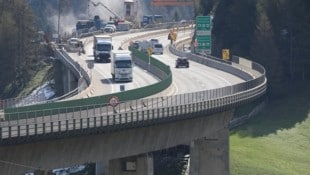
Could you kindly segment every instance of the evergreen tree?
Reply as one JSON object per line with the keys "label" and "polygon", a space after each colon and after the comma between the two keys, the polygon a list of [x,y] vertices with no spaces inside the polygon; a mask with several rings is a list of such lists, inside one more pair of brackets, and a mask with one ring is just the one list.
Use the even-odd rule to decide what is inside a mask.
{"label": "evergreen tree", "polygon": [[213,21],[212,38],[213,36],[213,46],[212,53],[216,56],[221,56],[221,49],[230,49],[231,53],[246,57],[249,56],[250,47],[256,24],[256,1],[248,0],[222,0],[217,7]]}
{"label": "evergreen tree", "polygon": [[251,46],[251,53],[250,58],[264,65],[264,66],[267,71],[267,76],[269,80],[269,89],[275,94],[281,94],[283,89],[283,75],[284,73],[283,64],[281,61],[278,50],[276,45],[275,40],[273,29],[268,17],[266,11],[264,7],[265,3],[262,1],[258,3],[257,8],[258,15],[257,22],[258,24],[255,33],[253,42]]}

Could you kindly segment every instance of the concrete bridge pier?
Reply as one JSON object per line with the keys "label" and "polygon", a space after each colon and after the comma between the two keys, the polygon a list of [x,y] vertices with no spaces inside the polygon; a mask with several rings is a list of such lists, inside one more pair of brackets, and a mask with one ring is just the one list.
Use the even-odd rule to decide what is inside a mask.
{"label": "concrete bridge pier", "polygon": [[98,161],[97,163],[96,161],[95,169],[96,175],[107,175],[108,173],[109,167],[108,169],[109,165],[109,161]]}
{"label": "concrete bridge pier", "polygon": [[211,138],[207,137],[195,140],[191,143],[190,150],[190,175],[219,175],[217,174],[226,175],[230,175],[229,156],[229,128],[223,128],[222,130],[218,131],[216,136]]}
{"label": "concrete bridge pier", "polygon": [[153,155],[149,153],[145,154],[139,155],[138,156],[134,156],[106,161],[101,161],[96,163],[96,175],[129,175],[127,174],[134,175],[152,175],[154,174],[153,163]]}
{"label": "concrete bridge pier", "polygon": [[64,94],[65,94],[71,91],[77,87],[78,81],[77,79],[70,69],[69,69],[64,66],[63,67],[63,71],[62,69],[63,73],[62,80]]}

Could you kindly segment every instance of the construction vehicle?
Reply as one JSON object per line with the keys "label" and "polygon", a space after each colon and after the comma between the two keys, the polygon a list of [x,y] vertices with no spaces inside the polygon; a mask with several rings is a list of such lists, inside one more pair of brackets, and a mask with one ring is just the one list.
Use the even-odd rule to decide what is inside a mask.
{"label": "construction vehicle", "polygon": [[[114,12],[109,8],[101,2],[98,2],[96,3],[90,0],[88,1],[92,3],[91,4],[95,7],[99,6],[99,5],[103,7],[107,10],[113,15],[114,15],[114,19],[116,19],[121,20],[122,18],[122,17]],[[111,17],[110,20],[111,22]]]}

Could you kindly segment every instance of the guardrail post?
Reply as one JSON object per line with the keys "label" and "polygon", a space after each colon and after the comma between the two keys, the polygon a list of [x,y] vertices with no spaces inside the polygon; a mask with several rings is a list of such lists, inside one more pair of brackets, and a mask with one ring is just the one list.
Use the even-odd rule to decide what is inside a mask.
{"label": "guardrail post", "polygon": [[66,120],[66,131],[68,131],[69,127],[69,122],[70,121]]}
{"label": "guardrail post", "polygon": [[35,124],[35,135],[39,134],[36,132],[38,132],[37,129],[37,124]]}
{"label": "guardrail post", "polygon": [[103,116],[100,116],[100,127],[104,126],[103,125]]}
{"label": "guardrail post", "polygon": [[73,129],[75,132],[76,126],[76,119],[73,119]]}
{"label": "guardrail post", "polygon": [[83,129],[83,119],[81,117],[80,122],[80,129]]}
{"label": "guardrail post", "polygon": [[9,126],[8,130],[9,128],[9,138],[11,138],[11,126]]}
{"label": "guardrail post", "polygon": [[96,122],[97,118],[95,116],[94,119],[94,127],[95,127],[98,125],[96,124],[97,120]]}
{"label": "guardrail post", "polygon": [[19,125],[17,129],[18,135],[19,138],[20,136],[20,127]]}
{"label": "guardrail post", "polygon": [[45,128],[46,124],[44,122],[43,124],[43,133],[44,135],[46,133],[46,129]]}
{"label": "guardrail post", "polygon": [[147,119],[148,121],[150,119],[150,115],[149,117],[150,113],[148,108],[147,110]]}
{"label": "guardrail post", "polygon": [[50,122],[51,128],[51,133],[55,132],[53,130],[53,122]]}
{"label": "guardrail post", "polygon": [[2,128],[0,128],[0,143],[2,140]]}
{"label": "guardrail post", "polygon": [[58,132],[61,132],[61,121],[58,121]]}
{"label": "guardrail post", "polygon": [[88,117],[87,119],[87,129],[89,129],[90,123],[90,119]]}

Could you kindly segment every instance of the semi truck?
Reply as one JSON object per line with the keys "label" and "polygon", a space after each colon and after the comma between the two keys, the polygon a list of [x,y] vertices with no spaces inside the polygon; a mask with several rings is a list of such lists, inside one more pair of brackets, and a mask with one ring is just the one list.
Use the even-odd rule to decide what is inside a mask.
{"label": "semi truck", "polygon": [[112,37],[109,35],[94,35],[93,42],[93,47],[94,61],[97,62],[109,62],[111,61],[110,56],[111,58],[111,52],[113,48],[112,41]]}
{"label": "semi truck", "polygon": [[131,82],[133,79],[133,62],[131,52],[128,50],[114,50],[112,51],[111,62],[111,71],[112,79],[117,82],[122,81],[127,81]]}

